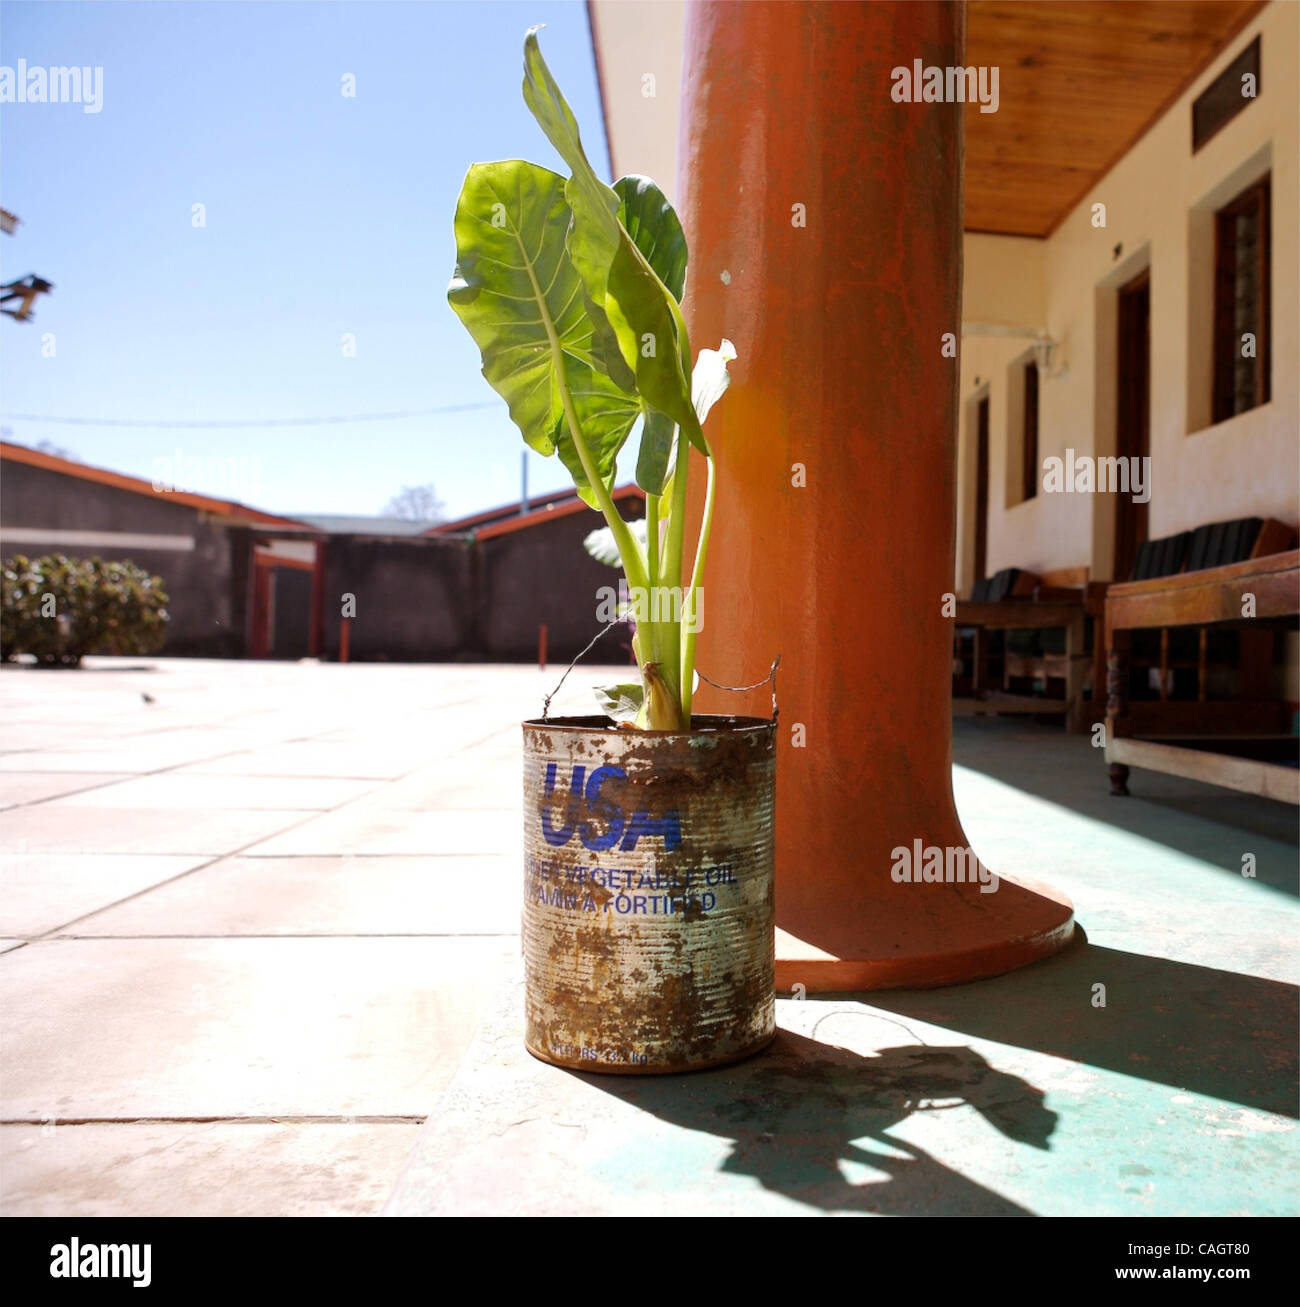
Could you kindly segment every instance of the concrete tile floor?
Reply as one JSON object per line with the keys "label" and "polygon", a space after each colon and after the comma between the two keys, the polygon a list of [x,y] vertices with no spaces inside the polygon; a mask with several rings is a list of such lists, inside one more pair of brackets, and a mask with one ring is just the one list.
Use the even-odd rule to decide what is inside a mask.
{"label": "concrete tile floor", "polygon": [[186,873],[211,860],[207,855],[175,855],[9,853],[0,854],[2,896],[0,900],[0,930],[28,938],[38,937],[72,921]]}
{"label": "concrete tile floor", "polygon": [[39,801],[111,784],[121,779],[113,773],[30,774],[10,773],[6,777],[0,802],[0,809],[7,808],[20,804]]}
{"label": "concrete tile floor", "polygon": [[151,1123],[25,1126],[4,1126],[5,1161],[4,1212],[47,1217],[98,1216],[107,1212],[166,1217],[190,1212],[229,1216],[320,1216],[374,1212],[386,1201],[394,1175],[419,1131],[415,1122],[328,1121]]}
{"label": "concrete tile floor", "polygon": [[[0,910],[0,1214],[323,1214],[470,1211],[1296,1213],[1296,820],[1291,808],[1136,771],[1131,800],[1108,798],[1101,761],[1085,740],[1022,722],[958,722],[955,792],[974,847],[998,871],[1043,877],[1073,894],[1088,940],[1060,958],[1016,974],[954,989],[782,1002],[779,1046],[738,1069],[657,1081],[617,1081],[558,1072],[523,1055],[517,1031],[518,725],[559,677],[529,668],[351,666],[100,659],[78,673],[0,669]],[[610,673],[591,668],[570,676],[556,712],[590,712],[588,689]],[[1244,853],[1255,856],[1256,878],[1240,876]],[[1108,986],[1104,1010],[1091,1003],[1095,983]]]}
{"label": "concrete tile floor", "polygon": [[[521,718],[535,715],[560,674],[531,668],[393,667],[93,659],[78,673],[0,669],[0,1207],[0,1214],[342,1214],[376,1212],[388,1196],[402,1161],[517,955],[519,770],[510,764]],[[589,668],[571,676],[555,711],[589,711],[590,686],[611,676]]]}

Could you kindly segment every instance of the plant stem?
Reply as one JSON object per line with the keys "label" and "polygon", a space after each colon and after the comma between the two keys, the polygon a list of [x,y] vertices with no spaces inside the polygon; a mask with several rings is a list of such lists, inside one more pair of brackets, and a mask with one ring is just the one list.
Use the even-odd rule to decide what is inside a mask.
{"label": "plant stem", "polygon": [[[648,602],[652,600],[655,589],[661,585],[660,572],[661,561],[660,538],[660,513],[661,495],[646,494],[646,518]],[[650,620],[651,614],[647,613],[646,625],[648,634],[646,656],[658,664],[665,662],[662,647],[664,633],[661,622]]]}
{"label": "plant stem", "polygon": [[716,475],[714,458],[706,459],[707,474],[705,499],[701,527],[695,555],[689,592],[683,601],[683,614],[688,620],[683,639],[681,681],[681,699],[684,720],[689,728],[692,702],[696,638],[698,625],[698,605],[713,513]]}
{"label": "plant stem", "polygon": [[[689,468],[689,439],[679,428],[677,433],[669,522],[660,582],[685,600],[681,590],[686,506],[687,477]],[[681,683],[682,661],[682,614],[680,610],[667,626],[664,653],[671,658],[671,668],[665,668],[665,678],[683,708],[683,727],[689,727],[689,688]]]}
{"label": "plant stem", "polygon": [[638,543],[619,512],[597,470],[581,429],[567,385],[562,373],[561,393],[569,430],[585,474],[614,537],[629,586],[634,588],[646,585],[646,563]]}
{"label": "plant stem", "polygon": [[659,576],[659,533],[660,495],[647,494],[646,499],[647,545],[647,571],[651,585],[656,584]]}

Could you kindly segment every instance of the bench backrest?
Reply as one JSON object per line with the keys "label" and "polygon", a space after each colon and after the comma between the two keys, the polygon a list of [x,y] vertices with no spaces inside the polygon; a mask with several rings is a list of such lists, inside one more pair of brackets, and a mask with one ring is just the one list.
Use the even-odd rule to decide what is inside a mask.
{"label": "bench backrest", "polygon": [[1014,597],[1029,597],[1038,581],[1038,576],[1013,567],[1001,570],[993,576],[977,580],[972,587],[971,598],[973,602],[995,603]]}
{"label": "bench backrest", "polygon": [[1145,541],[1139,546],[1130,580],[1137,581],[1169,576],[1181,572],[1192,572],[1242,562],[1254,557],[1266,525],[1281,526],[1255,516],[1206,525],[1156,540]]}

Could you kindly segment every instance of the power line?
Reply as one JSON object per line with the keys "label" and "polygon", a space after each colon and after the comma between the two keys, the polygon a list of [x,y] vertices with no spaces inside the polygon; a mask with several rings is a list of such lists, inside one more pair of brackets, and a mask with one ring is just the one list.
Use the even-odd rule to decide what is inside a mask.
{"label": "power line", "polygon": [[24,421],[48,424],[146,428],[222,429],[314,426],[397,420],[498,407],[501,401],[486,401],[432,408],[346,416],[219,421],[199,420],[178,420],[172,421],[55,416],[28,414],[2,414],[0,421]]}

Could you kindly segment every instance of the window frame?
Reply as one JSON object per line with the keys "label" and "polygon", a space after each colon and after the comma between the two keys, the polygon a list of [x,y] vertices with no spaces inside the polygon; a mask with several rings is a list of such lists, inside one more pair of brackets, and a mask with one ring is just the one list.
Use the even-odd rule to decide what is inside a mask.
{"label": "window frame", "polygon": [[[1271,401],[1271,173],[1267,173],[1215,212],[1212,402],[1212,423],[1220,423]],[[1254,210],[1258,217],[1257,280],[1253,401],[1239,408],[1237,403],[1236,380],[1241,344],[1235,310],[1239,250],[1235,238],[1235,220],[1244,213]]]}
{"label": "window frame", "polygon": [[1040,375],[1036,357],[1031,357],[1024,365],[1021,457],[1022,469],[1021,503],[1036,498],[1038,489],[1039,442],[1040,434]]}

